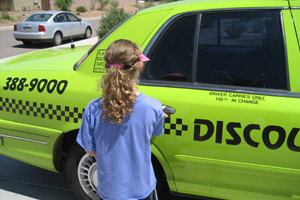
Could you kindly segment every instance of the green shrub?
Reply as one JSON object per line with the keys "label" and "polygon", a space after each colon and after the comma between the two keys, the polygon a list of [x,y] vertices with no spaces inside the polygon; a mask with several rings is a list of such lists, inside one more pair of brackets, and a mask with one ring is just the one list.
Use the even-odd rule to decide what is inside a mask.
{"label": "green shrub", "polygon": [[60,9],[61,10],[66,11],[70,11],[70,6],[72,5],[73,1],[74,0],[67,0],[67,5],[65,0],[55,0],[55,1],[54,5]]}
{"label": "green shrub", "polygon": [[0,7],[1,13],[0,20],[13,20],[11,16],[9,15],[7,11],[9,10],[9,8],[8,3],[4,1],[5,2],[0,3]]}
{"label": "green shrub", "polygon": [[110,2],[110,0],[96,0],[98,1],[100,5],[99,10],[104,10],[105,6],[107,6]]}
{"label": "green shrub", "polygon": [[121,22],[128,18],[130,15],[129,13],[125,13],[123,8],[119,8],[113,7],[109,9],[111,10],[106,11],[106,16],[101,19],[99,23],[99,27],[96,31],[98,37],[100,38],[107,34],[107,33],[115,27]]}
{"label": "green shrub", "polygon": [[0,18],[2,20],[12,20],[12,17],[8,14],[2,14],[2,16]]}
{"label": "green shrub", "polygon": [[110,5],[111,3],[111,7],[116,8],[120,5],[119,4],[118,0],[111,0]]}
{"label": "green shrub", "polygon": [[84,6],[80,6],[76,8],[76,11],[79,12],[86,12],[87,10]]}

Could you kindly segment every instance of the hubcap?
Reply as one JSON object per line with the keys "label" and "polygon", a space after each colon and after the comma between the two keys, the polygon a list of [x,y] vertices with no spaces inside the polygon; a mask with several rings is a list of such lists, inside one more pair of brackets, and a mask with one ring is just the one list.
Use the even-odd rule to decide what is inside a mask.
{"label": "hubcap", "polygon": [[56,44],[61,44],[61,37],[58,33],[56,36],[55,34],[55,38]]}
{"label": "hubcap", "polygon": [[97,177],[97,162],[96,157],[86,154],[81,158],[81,159],[78,165],[78,179],[82,189],[90,198],[94,199],[97,195],[98,178]]}
{"label": "hubcap", "polygon": [[86,37],[89,38],[90,38],[91,34],[91,33],[90,29],[87,29]]}

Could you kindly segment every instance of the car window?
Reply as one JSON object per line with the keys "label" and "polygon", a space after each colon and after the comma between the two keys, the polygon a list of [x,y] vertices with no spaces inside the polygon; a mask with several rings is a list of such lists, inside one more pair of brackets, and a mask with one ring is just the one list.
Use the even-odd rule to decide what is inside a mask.
{"label": "car window", "polygon": [[39,22],[46,21],[50,20],[48,19],[53,15],[51,14],[36,14],[32,15],[25,20],[25,21],[30,22],[38,21]]}
{"label": "car window", "polygon": [[54,22],[59,22],[59,20],[58,16],[55,16],[53,19]]}
{"label": "car window", "polygon": [[61,13],[63,14],[59,14],[54,18],[54,22],[67,22],[68,21],[65,14]]}
{"label": "car window", "polygon": [[191,81],[193,48],[193,44],[195,32],[196,23],[197,19],[197,15],[192,15],[181,17],[169,25],[166,29],[161,35],[158,39],[149,53],[150,60],[145,67],[145,70],[143,74],[143,79],[154,80],[179,81],[187,82]]}
{"label": "car window", "polygon": [[242,12],[201,13],[198,22],[197,19],[198,14],[176,18],[167,25],[150,48],[148,55],[151,59],[146,65],[142,77],[143,80],[151,80],[174,81],[200,83],[207,83],[223,85],[265,88],[280,89],[288,89],[287,73],[286,69],[285,54],[281,25],[280,12],[276,11],[244,11]]}
{"label": "car window", "polygon": [[273,12],[268,11],[264,12],[247,12],[225,13],[206,13],[202,15],[199,40],[198,44],[197,69],[197,76],[196,81],[200,83],[209,83],[227,85],[255,87],[264,88],[287,89],[287,81],[283,41],[281,29],[280,16],[278,12]]}
{"label": "car window", "polygon": [[77,17],[72,14],[68,14],[70,13],[67,14],[70,21],[72,22],[76,21],[77,23],[79,21]]}

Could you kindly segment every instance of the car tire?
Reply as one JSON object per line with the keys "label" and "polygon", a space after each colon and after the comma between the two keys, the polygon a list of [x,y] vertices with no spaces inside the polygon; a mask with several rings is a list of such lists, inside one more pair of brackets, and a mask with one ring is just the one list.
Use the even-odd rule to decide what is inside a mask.
{"label": "car tire", "polygon": [[[87,154],[75,141],[68,154],[66,162],[66,173],[68,182],[73,192],[77,198],[83,200],[87,200],[94,199],[97,195],[97,187],[98,183],[97,176],[97,162],[95,157]],[[158,193],[167,185],[164,172],[157,159],[152,157],[153,167],[155,171],[155,175],[157,180],[157,184],[156,188]]]}
{"label": "car tire", "polygon": [[29,41],[22,41],[24,45],[29,46],[33,44],[33,42]]}
{"label": "car tire", "polygon": [[97,180],[95,183],[95,178],[97,179],[97,169],[96,158],[90,155],[86,154],[84,150],[76,143],[74,143],[69,152],[66,161],[66,174],[69,185],[75,195],[78,199],[85,200],[89,200],[94,199],[97,194]]}
{"label": "car tire", "polygon": [[87,27],[85,31],[84,38],[86,39],[91,38],[92,32],[91,28],[89,27]]}
{"label": "car tire", "polygon": [[58,46],[56,45],[61,45],[62,43],[63,38],[61,33],[60,32],[56,32],[54,35],[53,39],[53,43],[52,41],[53,45]]}

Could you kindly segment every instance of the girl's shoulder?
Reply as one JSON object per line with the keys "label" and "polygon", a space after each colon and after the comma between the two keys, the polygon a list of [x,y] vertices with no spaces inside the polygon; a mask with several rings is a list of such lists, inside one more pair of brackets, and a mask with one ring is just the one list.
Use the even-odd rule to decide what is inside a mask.
{"label": "girl's shoulder", "polygon": [[101,99],[103,98],[96,98],[98,99],[91,100],[88,104],[85,109],[87,111],[94,111],[102,108]]}
{"label": "girl's shoulder", "polygon": [[161,108],[162,105],[160,101],[154,98],[148,96],[142,93],[138,96],[138,100],[140,100],[139,102],[143,103],[141,104],[146,104],[152,107],[156,107]]}
{"label": "girl's shoulder", "polygon": [[94,99],[89,102],[87,106],[87,107],[94,106],[100,106],[101,104],[101,99],[103,98],[96,98],[98,99]]}

